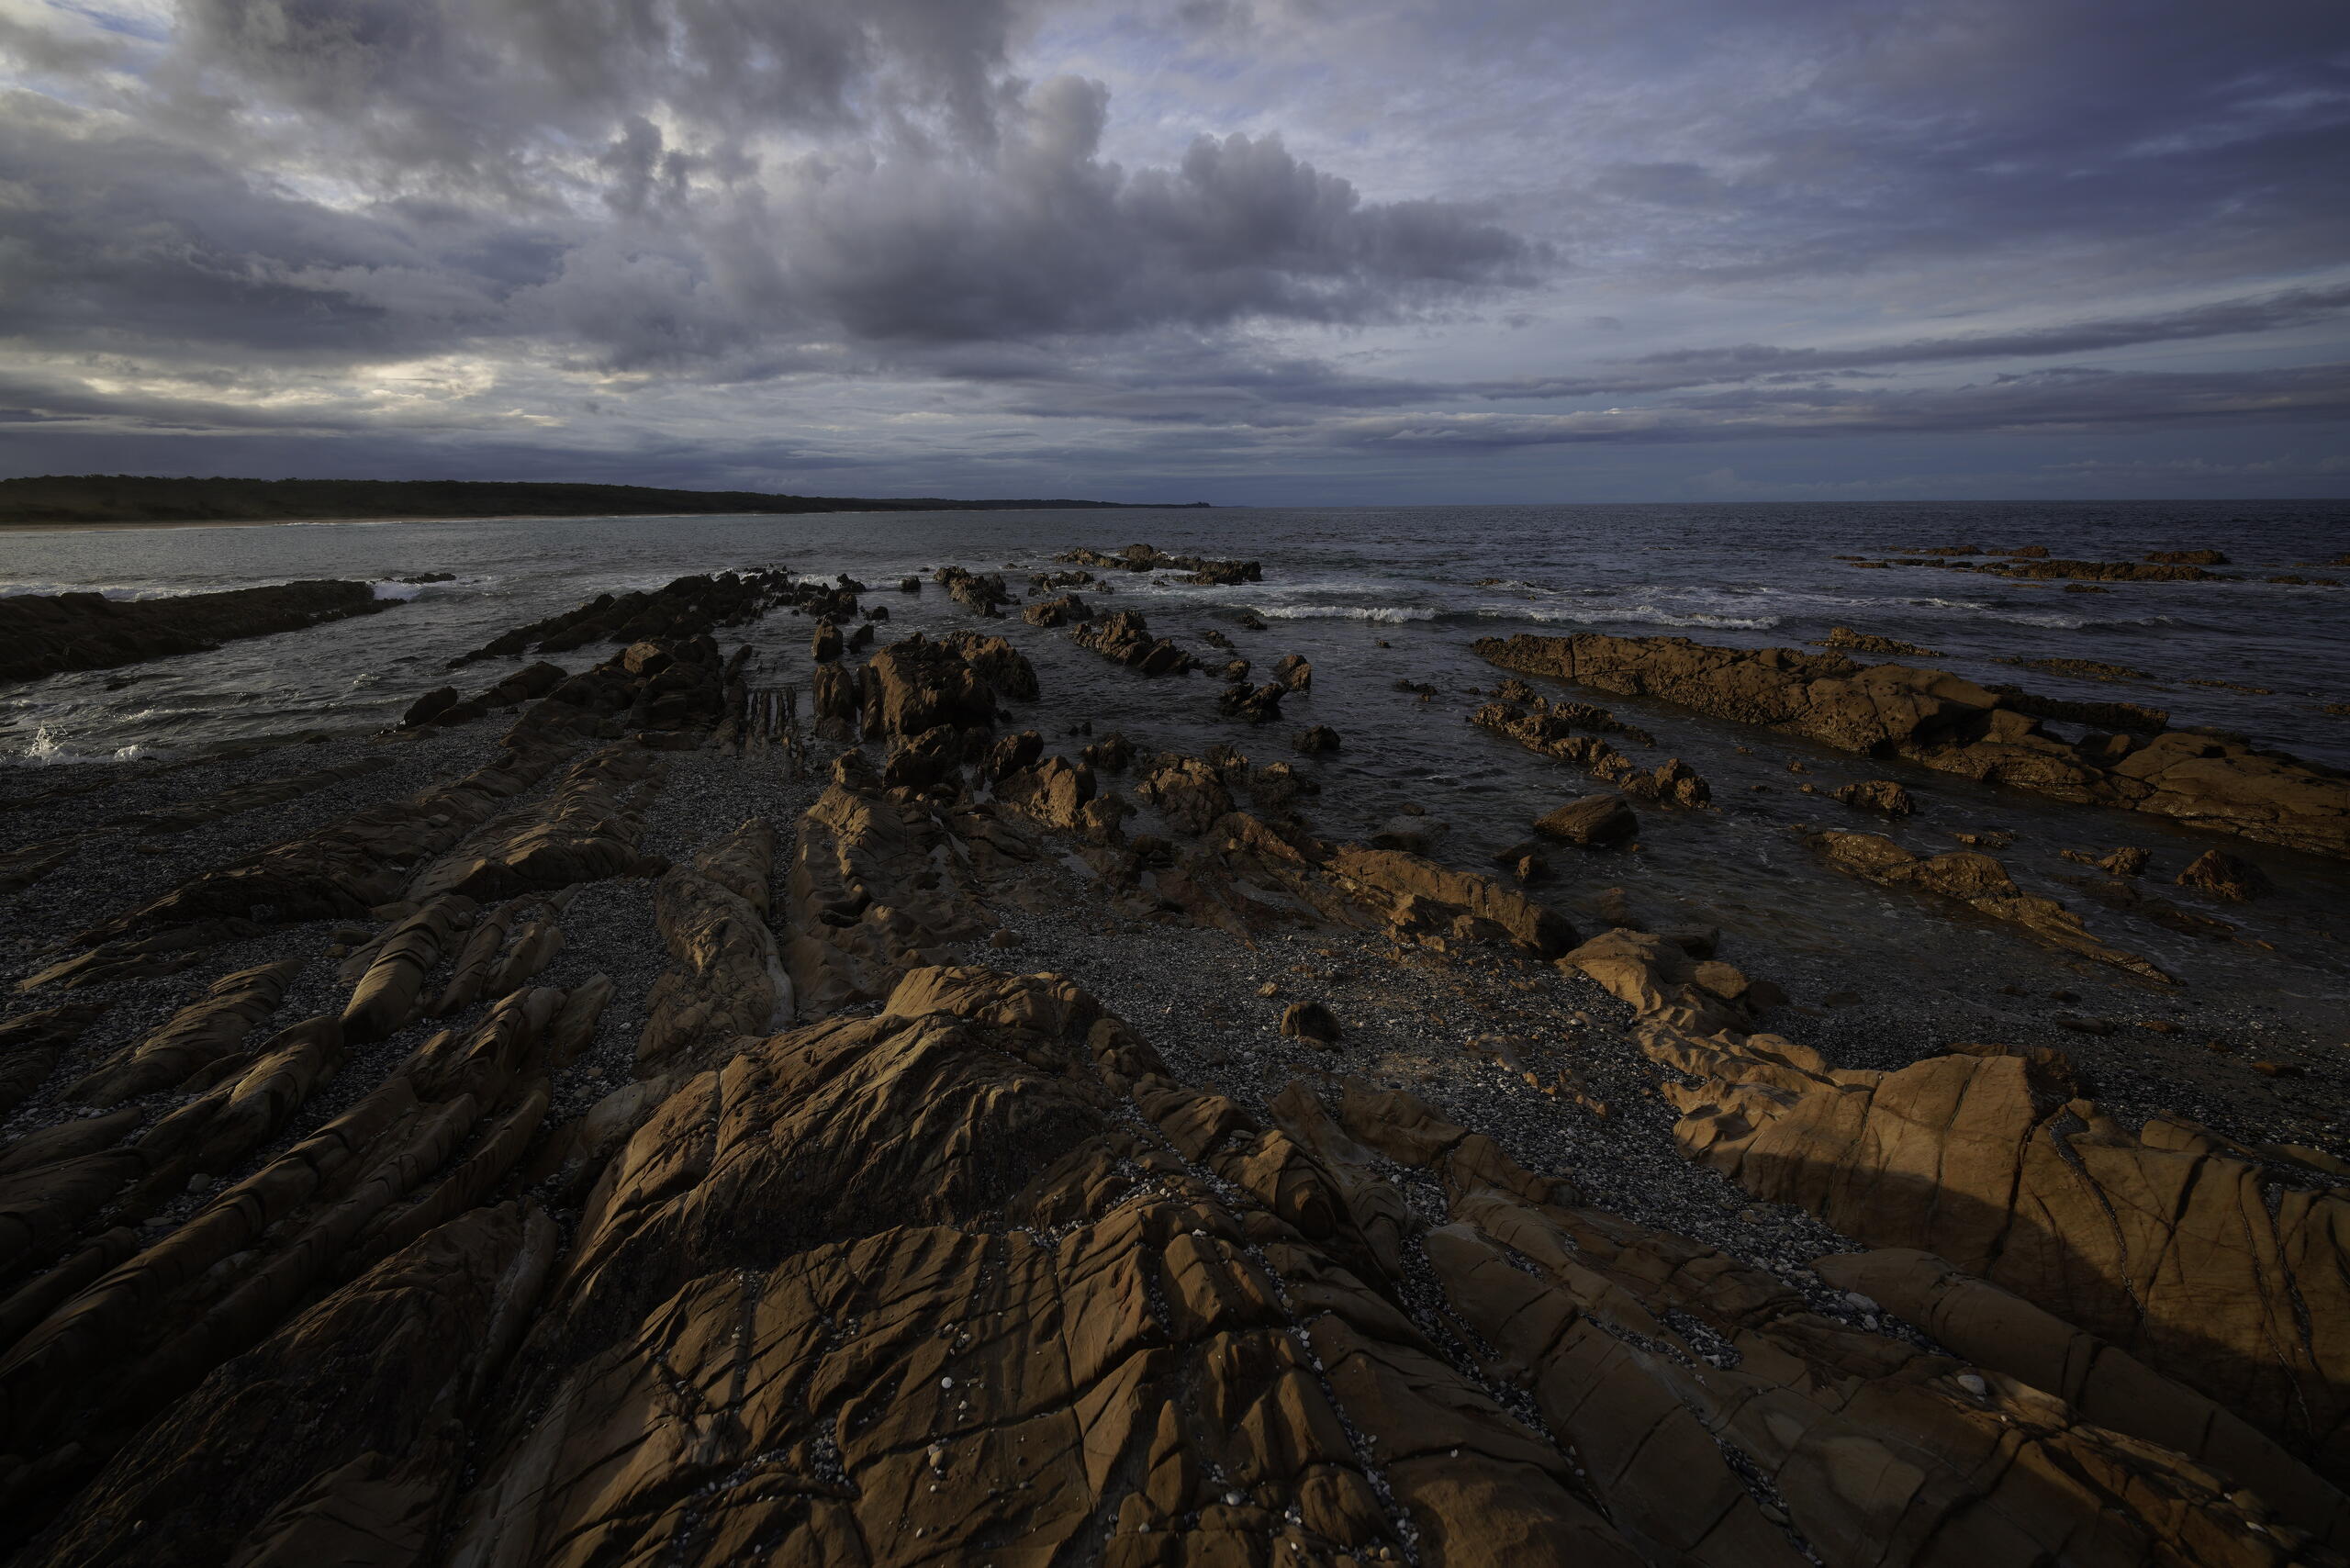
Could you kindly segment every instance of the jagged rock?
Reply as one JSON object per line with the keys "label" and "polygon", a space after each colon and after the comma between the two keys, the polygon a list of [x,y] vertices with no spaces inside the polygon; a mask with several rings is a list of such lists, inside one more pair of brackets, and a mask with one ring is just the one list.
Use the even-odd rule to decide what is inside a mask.
{"label": "jagged rock", "polygon": [[1813,645],[1837,650],[1850,650],[1903,656],[1931,657],[1943,656],[1936,651],[1916,644],[1872,634],[1863,633],[1843,625],[1831,628],[1827,637],[1817,642]]}
{"label": "jagged rock", "polygon": [[931,643],[917,633],[879,651],[861,670],[859,679],[864,727],[869,736],[912,737],[943,725],[981,731],[993,725],[997,715],[996,698],[986,680],[959,652],[943,643]]}
{"label": "jagged rock", "polygon": [[834,781],[802,817],[790,879],[791,930],[781,949],[798,1006],[816,1015],[885,995],[906,970],[936,961],[936,956],[954,943],[979,939],[991,927],[957,876],[942,873],[933,856],[944,853],[946,832],[930,807],[886,798],[878,780],[849,752],[835,767]]}
{"label": "jagged rock", "polygon": [[2270,890],[2269,880],[2257,867],[2215,849],[2206,851],[2190,863],[2177,876],[2177,884],[2228,902],[2247,902]]}
{"label": "jagged rock", "polygon": [[1452,870],[1423,857],[1397,851],[1342,846],[1332,853],[1326,868],[1331,882],[1372,913],[1398,938],[1448,951],[1466,943],[1498,941],[1538,958],[1554,958],[1575,944],[1575,935],[1564,918],[1488,876]]}
{"label": "jagged rock", "polygon": [[1285,655],[1276,664],[1273,675],[1273,681],[1290,692],[1304,692],[1310,689],[1313,674],[1312,664],[1302,655],[1293,654]]}
{"label": "jagged rock", "polygon": [[538,990],[505,999],[472,1032],[436,1036],[357,1103],[208,1202],[140,1253],[92,1277],[77,1260],[108,1253],[103,1239],[63,1265],[75,1283],[42,1319],[0,1354],[0,1518],[12,1540],[38,1526],[150,1418],[222,1363],[269,1336],[314,1286],[363,1268],[487,1199],[520,1161],[549,1103],[542,1051],[564,994]]}
{"label": "jagged rock", "polygon": [[180,1562],[259,1564],[417,1562],[431,1553],[464,1466],[464,1428],[526,1322],[559,1245],[555,1227],[540,1211],[513,1204],[476,1211],[430,1234],[334,1293],[255,1348],[213,1372],[189,1398],[118,1456],[35,1551],[52,1568]]}
{"label": "jagged rock", "polygon": [[1936,769],[2071,801],[2147,812],[2191,825],[2350,858],[2350,777],[2230,740],[2172,730],[2142,743],[2121,734],[2092,735],[2076,744],[2050,735],[2021,705],[2053,713],[2048,701],[1986,689],[1945,672],[1895,665],[1860,666],[1839,655],[1707,646],[1681,638],[1629,638],[1582,633],[1566,639],[1524,636],[1480,641],[1479,655],[1505,668],[1675,703],[1722,718],[1775,728],[1865,755],[1899,756]]}
{"label": "jagged rock", "polygon": [[410,901],[428,901],[444,893],[459,893],[479,902],[643,872],[650,864],[635,846],[643,830],[640,807],[661,784],[662,767],[655,755],[631,744],[601,748],[568,767],[547,800],[522,808],[486,826],[466,844],[418,874],[406,890]]}
{"label": "jagged rock", "polygon": [[838,661],[844,655],[844,640],[840,628],[829,620],[818,621],[811,636],[810,653],[811,660],[818,664]]}
{"label": "jagged rock", "polygon": [[1180,830],[1195,835],[1206,832],[1212,824],[1233,810],[1234,801],[1221,771],[1200,758],[1165,753],[1156,759],[1135,789],[1136,795]]}
{"label": "jagged rock", "polygon": [[1165,569],[1181,570],[1191,574],[1181,580],[1195,586],[1231,585],[1262,580],[1260,563],[1166,554],[1150,544],[1131,544],[1114,554],[1082,546],[1055,556],[1056,561],[1102,569],[1139,572]]}
{"label": "jagged rock", "polygon": [[1896,780],[1871,779],[1840,786],[1833,793],[1836,800],[1852,807],[1895,817],[1910,815],[1915,812],[1914,801],[1906,788]]}
{"label": "jagged rock", "polygon": [[460,695],[454,687],[442,687],[427,692],[416,700],[405,711],[399,722],[401,728],[414,728],[431,722],[460,703]]}
{"label": "jagged rock", "polygon": [[1043,737],[1037,731],[1029,730],[1001,737],[990,745],[981,765],[982,774],[992,782],[999,782],[1035,764],[1043,755]]}
{"label": "jagged rock", "polygon": [[[182,929],[196,933],[210,923],[243,918],[257,929],[263,918],[277,923],[357,917],[399,896],[418,862],[442,853],[491,815],[498,801],[524,791],[552,768],[558,753],[537,745],[502,753],[495,762],[451,783],[436,786],[412,798],[361,812],[307,835],[240,858],[224,868],[201,873],[175,890],[78,935],[79,943],[109,943]],[[104,948],[28,980],[25,989],[62,980],[109,956]],[[202,935],[192,935],[187,945],[207,945]]]}
{"label": "jagged rock", "polygon": [[2087,932],[2079,916],[2055,901],[2022,890],[1995,857],[1968,850],[1920,857],[1884,835],[1830,830],[1805,833],[1806,842],[1841,868],[1886,886],[1909,888],[1957,901],[1993,919],[2019,925],[2047,945],[2166,984],[2171,978],[2151,961],[2101,942]]}
{"label": "jagged rock", "polygon": [[[1339,1117],[1293,1085],[1265,1126],[1232,1101],[1174,1084],[1143,1044],[1066,981],[946,969],[910,976],[878,1017],[821,1025],[763,1044],[684,1086],[632,1139],[591,1202],[577,1247],[523,1351],[477,1482],[455,1510],[454,1562],[540,1562],[587,1541],[617,1562],[667,1556],[696,1568],[756,1550],[778,1561],[861,1560],[887,1541],[943,1561],[998,1561],[1006,1546],[1072,1564],[1336,1559],[1566,1565],[2229,1561],[2276,1568],[2301,1560],[2291,1528],[2227,1480],[2089,1424],[2058,1398],[1817,1316],[1777,1281],[1688,1241],[1578,1206],[1575,1193],[1404,1095],[1348,1085]],[[1381,1175],[1373,1152],[1436,1173],[1450,1214],[1433,1226]],[[1516,1417],[1486,1391],[1507,1385],[1527,1402]]]}
{"label": "jagged rock", "polygon": [[2156,1370],[2202,1391],[2281,1439],[2336,1484],[2350,1469],[2344,1423],[2350,1411],[2350,1301],[2340,1256],[2350,1199],[2331,1190],[2281,1186],[2258,1164],[2190,1124],[2156,1117],[2132,1137],[2024,1058],[1991,1054],[1934,1058],[1897,1072],[1848,1071],[1769,1085],[1722,1081],[1669,1092],[1685,1114],[1675,1134],[1691,1151],[1768,1201],[1802,1204],[1843,1232],[1874,1247],[1926,1249],[2121,1348]]}
{"label": "jagged rock", "polygon": [[788,570],[771,570],[681,577],[655,590],[600,595],[573,610],[509,632],[451,662],[450,668],[486,658],[513,656],[528,651],[565,652],[598,642],[622,644],[705,636],[714,629],[755,620],[774,604],[806,595],[809,590],[795,586]]}
{"label": "jagged rock", "polygon": [[1291,740],[1293,748],[1306,755],[1319,755],[1341,749],[1341,739],[1337,732],[1327,726],[1316,724],[1295,733]]}
{"label": "jagged rock", "polygon": [[1601,711],[1578,704],[1543,703],[1536,712],[1526,713],[1503,702],[1483,705],[1472,717],[1478,725],[1510,736],[1530,750],[1583,767],[1592,776],[1639,800],[1695,808],[1711,801],[1708,783],[1679,758],[1672,758],[1645,773],[1607,742],[1595,735],[1574,734],[1576,728],[1605,728],[1626,732],[1648,745],[1650,738]]}
{"label": "jagged rock", "polygon": [[281,585],[136,600],[116,600],[95,592],[11,595],[0,599],[0,681],[28,680],[57,672],[117,667],[150,659],[210,649],[229,641],[274,634],[389,609],[400,601],[376,599],[369,583],[305,579]]}
{"label": "jagged rock", "polygon": [[1286,689],[1279,684],[1264,684],[1251,689],[1242,682],[1226,687],[1219,696],[1219,711],[1228,717],[1234,717],[1251,724],[1261,724],[1277,721],[1281,716],[1281,701]]}
{"label": "jagged rock", "polygon": [[1091,768],[1082,764],[1071,765],[1065,757],[1054,756],[1007,777],[997,785],[996,798],[1005,805],[1049,827],[1072,832],[1084,832],[1089,824],[1085,808],[1096,798],[1096,781]]}
{"label": "jagged rock", "polygon": [[941,644],[960,655],[1001,698],[1022,701],[1035,701],[1040,697],[1040,686],[1033,666],[1002,637],[957,632],[941,638]]}
{"label": "jagged rock", "polygon": [[775,829],[766,819],[756,817],[663,876],[655,887],[655,917],[675,966],[656,980],[647,1000],[647,1017],[635,1051],[641,1071],[663,1070],[737,1036],[764,1036],[788,1026],[795,1014],[795,997],[775,937],[767,923]]}
{"label": "jagged rock", "polygon": [[1072,593],[1029,604],[1023,610],[1023,618],[1027,623],[1042,627],[1056,627],[1091,620],[1094,613],[1080,595]]}
{"label": "jagged rock", "polygon": [[1197,661],[1170,640],[1150,636],[1145,618],[1136,611],[1122,610],[1078,625],[1071,633],[1073,642],[1146,675],[1187,674],[1197,666]]}
{"label": "jagged rock", "polygon": [[1620,795],[1600,795],[1572,801],[1550,812],[1534,823],[1535,830],[1547,836],[1564,840],[1584,848],[1598,848],[1629,841],[1639,834],[1638,816]]}
{"label": "jagged rock", "polygon": [[1012,597],[1000,573],[976,575],[960,566],[949,566],[937,569],[933,577],[947,588],[950,599],[972,613],[984,617],[1000,617],[999,606],[1010,601]]}
{"label": "jagged rock", "polygon": [[1080,760],[1100,772],[1122,773],[1131,765],[1135,752],[1133,745],[1122,733],[1114,732],[1083,747]]}
{"label": "jagged rock", "polygon": [[917,576],[908,576],[901,578],[898,586],[900,592],[912,595],[919,595],[922,590],[921,578]]}

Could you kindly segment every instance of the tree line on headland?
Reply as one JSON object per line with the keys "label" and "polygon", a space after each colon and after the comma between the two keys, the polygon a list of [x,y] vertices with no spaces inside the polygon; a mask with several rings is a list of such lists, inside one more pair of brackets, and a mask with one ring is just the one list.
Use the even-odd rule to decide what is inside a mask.
{"label": "tree line on headland", "polygon": [[434,480],[265,479],[87,475],[0,478],[0,525],[509,516],[582,517],[619,515],[784,514],[842,511],[960,510],[1113,509],[1132,504],[1079,499],[985,499],[834,498],[582,483]]}

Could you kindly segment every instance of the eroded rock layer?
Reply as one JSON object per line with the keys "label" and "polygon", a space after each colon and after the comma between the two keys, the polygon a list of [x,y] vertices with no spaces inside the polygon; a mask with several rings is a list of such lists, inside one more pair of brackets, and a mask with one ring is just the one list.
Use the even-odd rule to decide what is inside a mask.
{"label": "eroded rock layer", "polygon": [[1626,695],[1656,699],[1729,720],[1782,730],[1860,754],[1902,757],[1932,768],[2069,801],[2146,812],[2194,826],[2340,857],[2350,857],[2350,777],[2227,738],[2165,730],[2147,739],[2109,733],[2070,743],[2046,731],[2021,694],[1992,690],[1943,671],[1891,664],[1863,666],[1839,655],[1716,647],[1676,637],[1622,637],[1593,634],[1482,639],[1476,651],[1501,667]]}

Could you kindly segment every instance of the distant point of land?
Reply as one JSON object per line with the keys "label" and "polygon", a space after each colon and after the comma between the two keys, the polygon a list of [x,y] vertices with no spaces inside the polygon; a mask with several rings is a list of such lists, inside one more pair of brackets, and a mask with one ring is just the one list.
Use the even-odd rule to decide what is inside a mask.
{"label": "distant point of land", "polygon": [[[674,489],[606,484],[431,480],[262,479],[89,475],[0,479],[0,526],[35,526],[308,521],[700,514],[781,514],[890,510],[1120,510],[1139,504],[1063,498],[1005,499],[895,498],[809,497],[755,492]],[[1208,502],[1178,503],[1203,509]]]}

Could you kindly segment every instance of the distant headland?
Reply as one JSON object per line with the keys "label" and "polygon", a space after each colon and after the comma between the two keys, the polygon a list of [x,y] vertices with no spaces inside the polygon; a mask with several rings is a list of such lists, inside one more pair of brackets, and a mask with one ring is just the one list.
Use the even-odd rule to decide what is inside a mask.
{"label": "distant headland", "polygon": [[[397,518],[435,519],[756,513],[774,514],[886,510],[1118,510],[1141,504],[1065,498],[988,499],[835,498],[584,483],[436,480],[278,479],[85,475],[0,478],[0,527],[160,523],[243,522]],[[1180,503],[1203,509],[1207,502]]]}

